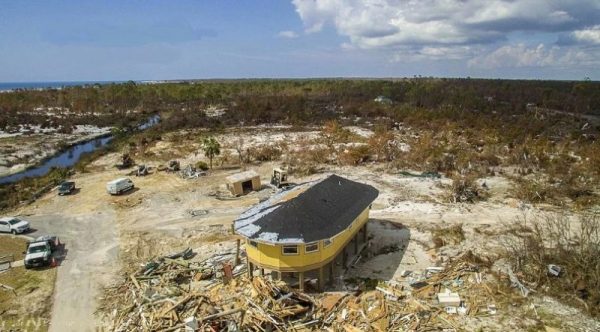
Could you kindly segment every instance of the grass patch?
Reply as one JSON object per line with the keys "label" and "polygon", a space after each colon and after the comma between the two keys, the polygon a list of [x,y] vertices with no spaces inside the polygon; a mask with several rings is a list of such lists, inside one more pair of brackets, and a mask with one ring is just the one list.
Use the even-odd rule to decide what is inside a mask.
{"label": "grass patch", "polygon": [[56,269],[36,270],[27,270],[22,267],[15,267],[6,272],[0,274],[0,283],[15,288],[14,292],[7,290],[0,290],[0,330],[48,331],[52,301],[51,299],[54,287],[54,282],[56,278]]}
{"label": "grass patch", "polygon": [[27,241],[20,237],[9,235],[4,235],[0,237],[0,257],[6,255],[14,255],[14,260],[20,260],[24,258],[23,251],[26,251]]}

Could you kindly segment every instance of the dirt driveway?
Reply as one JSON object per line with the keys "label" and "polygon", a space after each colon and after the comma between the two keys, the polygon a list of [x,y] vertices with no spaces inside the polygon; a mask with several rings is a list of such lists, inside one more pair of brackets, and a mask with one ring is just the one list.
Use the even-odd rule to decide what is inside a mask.
{"label": "dirt driveway", "polygon": [[97,325],[94,319],[94,312],[96,308],[96,299],[100,285],[110,277],[110,272],[118,259],[118,247],[116,229],[113,225],[115,217],[110,213],[99,213],[92,215],[85,215],[73,216],[52,214],[31,216],[30,219],[39,234],[58,234],[65,246],[64,260],[59,265],[55,287],[54,302],[52,312],[50,331],[94,331]]}
{"label": "dirt driveway", "polygon": [[50,331],[95,331],[99,325],[94,313],[97,308],[96,303],[101,287],[111,280],[118,268],[119,238],[116,223],[116,214],[111,205],[107,203],[103,197],[99,197],[98,193],[104,181],[99,181],[96,176],[87,176],[77,183],[87,189],[72,196],[58,197],[53,192],[22,212],[30,222],[35,231],[27,235],[34,236],[49,234],[58,235],[65,246],[64,258],[58,267],[51,319]]}

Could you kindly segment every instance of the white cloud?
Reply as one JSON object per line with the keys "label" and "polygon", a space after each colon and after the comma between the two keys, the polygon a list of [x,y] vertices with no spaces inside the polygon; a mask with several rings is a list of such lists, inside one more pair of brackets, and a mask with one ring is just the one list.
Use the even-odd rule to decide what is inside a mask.
{"label": "white cloud", "polygon": [[281,31],[278,33],[278,37],[284,38],[293,39],[298,37],[298,34],[296,32],[288,30],[284,30],[286,31]]}
{"label": "white cloud", "polygon": [[580,42],[600,45],[600,25],[597,25],[580,30],[576,30],[571,33],[572,38]]}
{"label": "white cloud", "polygon": [[505,45],[487,54],[481,55],[469,60],[468,64],[472,67],[478,67],[488,69],[508,67],[535,67],[547,65],[554,61],[556,49],[547,49],[542,43],[535,47],[529,47],[523,44],[518,44],[516,45]]}
{"label": "white cloud", "polygon": [[447,46],[441,45],[443,46],[423,46],[415,48],[413,47],[407,47],[395,49],[392,53],[391,60],[393,62],[418,61],[427,60],[462,60],[470,58],[480,51],[481,47],[465,45]]}
{"label": "white cloud", "polygon": [[349,37],[352,43],[362,48],[371,48],[390,47],[409,44],[461,44],[482,43],[502,40],[507,33],[514,31],[563,31],[588,25],[600,15],[600,2],[596,0],[567,0],[559,1],[537,0],[410,0],[406,1],[394,0],[293,0],[296,10],[303,21],[307,32],[318,32],[327,24],[331,25],[342,35]]}
{"label": "white cloud", "polygon": [[570,67],[574,66],[585,67],[591,67],[599,65],[598,55],[600,54],[597,50],[589,50],[585,51],[577,48],[562,48],[558,46],[554,46],[548,47],[543,44],[531,47],[524,44],[518,44],[514,45],[505,45],[485,54],[477,56],[468,61],[469,66],[475,68],[489,69],[508,68],[537,67]]}
{"label": "white cloud", "polygon": [[[600,30],[596,26],[590,29],[585,27],[595,24],[600,14],[600,1],[595,0],[395,0],[291,0],[303,22],[307,33],[315,33],[330,25],[341,35],[346,37],[350,40],[341,46],[346,49],[384,50],[396,55],[437,59],[447,58],[456,59],[472,56],[475,49],[483,49],[482,46],[506,43],[512,32],[554,33],[563,32],[574,33],[576,38],[596,43],[599,39]],[[524,64],[535,62],[532,58],[543,57],[542,52],[552,52],[546,48],[538,51],[518,45],[496,50],[498,57],[501,52],[513,53],[520,51],[526,58],[519,61]]]}

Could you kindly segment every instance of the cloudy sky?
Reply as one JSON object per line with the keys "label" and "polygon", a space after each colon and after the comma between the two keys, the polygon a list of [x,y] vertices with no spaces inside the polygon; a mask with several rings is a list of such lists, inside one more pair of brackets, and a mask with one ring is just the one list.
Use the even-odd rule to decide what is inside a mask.
{"label": "cloudy sky", "polygon": [[96,80],[279,77],[410,77],[414,76],[556,79],[600,79],[600,0],[275,0],[240,1],[236,0],[156,1],[24,1],[0,0],[0,82],[31,81]]}

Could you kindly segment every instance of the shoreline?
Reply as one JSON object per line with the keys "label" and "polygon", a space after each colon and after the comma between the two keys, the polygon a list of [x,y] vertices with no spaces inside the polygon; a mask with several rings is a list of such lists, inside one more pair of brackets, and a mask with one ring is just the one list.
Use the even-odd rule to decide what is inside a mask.
{"label": "shoreline", "polygon": [[[46,156],[32,164],[20,164],[25,166],[16,170],[12,170],[5,172],[0,172],[0,180],[6,177],[12,176],[16,174],[28,171],[37,167],[41,166],[49,160],[67,151],[73,147],[77,145],[85,144],[95,140],[110,137],[114,135],[110,132],[100,133],[87,135],[84,137],[75,140],[66,145],[59,148],[53,154]],[[11,169],[15,164],[9,168]]]}

